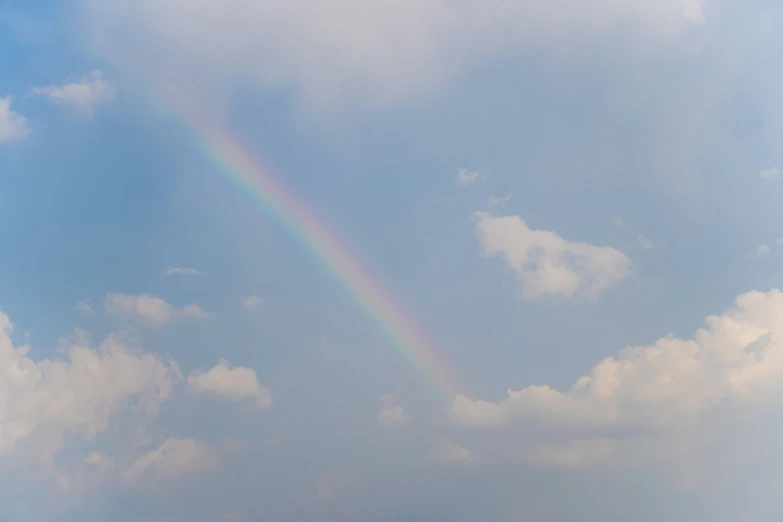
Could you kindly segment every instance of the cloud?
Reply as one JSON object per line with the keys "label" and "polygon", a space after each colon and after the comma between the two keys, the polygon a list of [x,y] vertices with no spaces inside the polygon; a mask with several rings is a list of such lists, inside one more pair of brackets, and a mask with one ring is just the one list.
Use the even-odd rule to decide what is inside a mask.
{"label": "cloud", "polygon": [[761,170],[760,176],[763,178],[772,179],[776,179],[780,176],[780,172],[777,166],[776,166]]}
{"label": "cloud", "polygon": [[616,227],[619,228],[623,228],[624,226],[624,220],[622,217],[618,216],[613,216],[613,221]]}
{"label": "cloud", "polygon": [[579,296],[593,297],[629,275],[629,259],[621,252],[613,248],[595,246],[582,242],[569,242],[552,231],[532,230],[517,216],[496,217],[487,212],[475,212],[476,222],[475,231],[485,257],[502,257],[505,263],[515,274],[520,286],[522,299],[533,299],[548,295],[558,295],[568,298]]}
{"label": "cloud", "polygon": [[637,238],[638,243],[641,248],[648,251],[656,248],[655,244],[641,233]]}
{"label": "cloud", "polygon": [[776,240],[776,244],[783,245],[783,237],[781,237]]}
{"label": "cloud", "polygon": [[76,335],[74,340],[60,340],[60,348],[66,357],[35,361],[28,356],[28,346],[15,347],[12,340],[13,325],[5,314],[0,313],[0,362],[4,376],[0,381],[0,455],[16,450],[32,456],[37,460],[47,462],[64,447],[68,439],[75,437],[91,440],[108,429],[111,419],[121,412],[134,412],[147,419],[156,416],[162,403],[170,398],[175,384],[182,378],[174,362],[167,364],[155,355],[128,346],[126,338],[116,335],[109,336],[96,348],[90,348],[84,335]]}
{"label": "cloud", "polygon": [[477,458],[474,452],[451,441],[445,440],[439,440],[432,452],[432,457],[436,460],[445,463],[449,463],[466,464],[475,462]]}
{"label": "cloud", "polygon": [[76,311],[87,314],[91,314],[95,312],[94,311],[88,300],[82,300],[77,303],[74,307]]}
{"label": "cloud", "polygon": [[94,109],[114,99],[115,95],[115,88],[106,81],[101,71],[94,70],[89,73],[77,79],[59,86],[45,86],[32,89],[30,95],[43,97],[54,103],[69,106],[85,117],[92,117]]}
{"label": "cloud", "polygon": [[360,0],[303,0],[294,4],[284,0],[247,1],[226,3],[210,2],[139,0],[86,0],[87,8],[82,11],[88,40],[117,66],[124,66],[133,71],[146,71],[150,79],[163,72],[190,78],[193,82],[220,78],[247,81],[270,87],[294,86],[309,100],[321,103],[338,99],[355,103],[362,98],[390,102],[434,87],[486,55],[507,53],[534,44],[546,47],[578,46],[597,35],[623,28],[625,38],[651,41],[676,39],[685,26],[704,23],[701,0],[592,0],[563,0],[558,2],[489,0],[481,3],[440,0],[383,0],[371,2]]}
{"label": "cloud", "polygon": [[205,274],[197,269],[192,268],[174,267],[170,267],[162,274],[167,276],[176,275],[201,276],[205,276]]}
{"label": "cloud", "polygon": [[167,439],[161,446],[137,459],[125,473],[124,477],[128,482],[136,484],[142,476],[147,481],[155,483],[172,480],[180,477],[204,474],[216,468],[220,462],[218,453],[204,442],[189,438],[172,438]]}
{"label": "cloud", "polygon": [[762,257],[768,255],[770,252],[770,248],[767,244],[762,244],[757,247],[751,255],[753,257]]}
{"label": "cloud", "polygon": [[261,297],[253,295],[255,296],[250,296],[243,298],[242,302],[242,306],[247,310],[251,311],[257,309],[261,305],[263,301]]}
{"label": "cloud", "polygon": [[27,126],[27,122],[25,117],[15,112],[10,108],[11,102],[11,97],[0,97],[0,144],[23,140],[28,136],[29,130]]}
{"label": "cloud", "polygon": [[502,207],[511,200],[511,194],[509,193],[505,196],[501,197],[489,196],[489,207],[492,208],[498,207]]}
{"label": "cloud", "polygon": [[644,457],[659,458],[662,454],[675,461],[686,445],[694,448],[704,440],[700,430],[724,437],[730,437],[729,425],[780,403],[783,395],[783,294],[779,289],[766,292],[752,291],[739,296],[733,307],[718,316],[710,316],[691,340],[666,336],[649,345],[626,347],[614,357],[607,357],[564,392],[545,385],[533,385],[517,390],[508,390],[505,399],[496,402],[471,399],[462,395],[456,397],[448,409],[452,419],[458,426],[509,434],[512,438],[494,440],[495,447],[517,448],[532,462],[562,467],[586,466],[613,457],[617,464],[637,462]]}
{"label": "cloud", "polygon": [[470,186],[483,177],[482,173],[478,171],[469,171],[464,169],[460,169],[457,174],[455,178],[456,183],[464,187]]}
{"label": "cloud", "polygon": [[161,327],[174,318],[206,318],[210,316],[197,305],[193,304],[187,305],[181,309],[177,309],[159,297],[146,294],[132,295],[117,293],[109,293],[106,298],[105,307],[109,312],[135,319],[155,327]]}
{"label": "cloud", "polygon": [[259,410],[271,407],[272,400],[269,390],[258,383],[256,372],[251,368],[239,367],[231,368],[227,361],[223,360],[206,373],[194,372],[188,377],[188,386],[191,391],[198,394],[211,394],[223,399],[239,401],[245,399],[254,399]]}
{"label": "cloud", "polygon": [[398,427],[409,422],[410,418],[402,406],[395,404],[394,398],[390,395],[385,395],[380,398],[383,406],[376,416],[377,422],[386,429],[390,429]]}

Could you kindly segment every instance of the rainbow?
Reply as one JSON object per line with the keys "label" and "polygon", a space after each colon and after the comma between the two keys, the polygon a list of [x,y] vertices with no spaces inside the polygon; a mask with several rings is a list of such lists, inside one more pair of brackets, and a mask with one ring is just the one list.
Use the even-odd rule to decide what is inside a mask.
{"label": "rainbow", "polygon": [[379,326],[398,351],[417,368],[422,377],[431,384],[442,398],[449,399],[459,390],[456,375],[443,357],[438,355],[432,344],[414,321],[362,264],[357,256],[322,217],[318,216],[274,175],[272,169],[262,163],[240,139],[207,115],[200,104],[190,103],[182,90],[178,89],[166,100],[180,109],[187,128],[202,152],[225,178],[269,216],[319,264],[329,271],[359,303],[366,312]]}

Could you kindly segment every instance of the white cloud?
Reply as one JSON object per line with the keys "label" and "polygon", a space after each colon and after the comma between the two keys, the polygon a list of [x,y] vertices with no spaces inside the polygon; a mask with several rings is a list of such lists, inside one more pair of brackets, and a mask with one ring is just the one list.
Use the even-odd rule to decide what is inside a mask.
{"label": "white cloud", "polygon": [[54,103],[69,106],[84,116],[91,117],[95,108],[112,100],[115,96],[115,89],[104,77],[100,70],[94,70],[79,78],[59,86],[48,86],[33,88],[31,95],[44,97]]}
{"label": "white cloud", "polygon": [[775,179],[780,176],[780,172],[777,166],[775,166],[763,170],[759,175],[763,178],[771,179]]}
{"label": "white cloud", "polygon": [[553,231],[533,230],[518,216],[497,217],[487,212],[475,212],[476,224],[475,231],[486,257],[501,256],[506,264],[515,274],[520,285],[522,299],[533,299],[547,295],[558,295],[570,298],[576,296],[594,297],[629,274],[629,260],[623,253],[613,248],[595,246],[582,242],[567,241]]}
{"label": "white cloud", "polygon": [[82,300],[75,305],[74,309],[79,312],[87,314],[91,314],[95,312],[94,311],[88,300]]}
{"label": "white cloud", "polygon": [[457,174],[455,178],[455,182],[464,187],[470,186],[478,180],[483,178],[483,174],[478,171],[469,171],[465,169],[460,169]]}
{"label": "white cloud", "polygon": [[88,8],[83,10],[90,41],[116,65],[146,71],[151,79],[157,73],[186,75],[193,80],[208,78],[240,78],[272,87],[295,85],[308,99],[322,102],[336,98],[356,102],[358,96],[391,101],[435,86],[484,56],[525,47],[532,42],[545,46],[569,46],[617,28],[632,28],[625,37],[654,35],[668,41],[689,24],[703,22],[701,0],[564,0],[556,2],[488,0],[484,2],[455,2],[446,0],[304,0],[294,3],[284,0],[213,2],[138,0],[87,0]]}
{"label": "white cloud", "polygon": [[243,298],[242,302],[242,306],[247,310],[251,311],[257,309],[261,305],[263,301],[261,297],[253,295]]}
{"label": "white cloud", "polygon": [[652,250],[656,248],[656,245],[650,240],[641,233],[637,238],[638,243],[640,247],[644,250]]}
{"label": "white cloud", "polygon": [[376,416],[377,422],[386,429],[392,429],[407,423],[410,419],[410,417],[401,405],[396,404],[394,398],[390,395],[385,395],[380,398],[383,406]]}
{"label": "white cloud", "polygon": [[85,464],[88,466],[108,470],[114,468],[115,463],[112,459],[97,451],[94,451],[88,455],[85,460]]}
{"label": "white cloud", "polygon": [[616,227],[619,228],[623,228],[624,226],[624,220],[622,217],[618,216],[613,216],[613,221]]}
{"label": "white cloud", "polygon": [[159,297],[146,294],[132,295],[117,293],[109,293],[106,298],[105,307],[109,312],[133,318],[155,327],[161,327],[174,318],[206,318],[210,316],[197,305],[193,304],[187,305],[181,309],[177,309]]}
{"label": "white cloud", "polygon": [[776,244],[783,245],[783,237],[781,237],[776,240]]}
{"label": "white cloud", "polygon": [[170,267],[162,274],[167,276],[174,275],[178,275],[201,276],[206,276],[203,272],[193,268],[175,267]]}
{"label": "white cloud", "polygon": [[3,377],[0,381],[0,455],[17,449],[45,463],[62,449],[69,438],[80,437],[90,440],[107,430],[111,419],[120,412],[135,412],[147,419],[157,414],[162,403],[170,398],[175,384],[182,378],[175,363],[166,364],[156,355],[142,352],[127,346],[126,339],[115,335],[108,337],[96,350],[87,346],[83,335],[76,335],[76,342],[61,340],[61,347],[67,358],[35,361],[28,356],[28,346],[15,347],[11,338],[13,327],[8,317],[0,312],[0,365]]}
{"label": "white cloud", "polygon": [[[533,462],[569,467],[589,465],[612,455],[632,460],[641,455],[640,450],[673,449],[666,444],[698,444],[703,439],[692,431],[711,422],[730,422],[732,411],[753,411],[780,403],[783,397],[783,294],[779,289],[768,292],[753,291],[737,297],[734,307],[717,316],[708,317],[704,328],[698,330],[693,339],[686,340],[667,335],[649,346],[626,347],[615,357],[607,357],[565,391],[559,391],[546,385],[534,385],[507,392],[505,399],[497,402],[474,400],[461,395],[456,397],[449,408],[452,418],[459,426],[514,432],[511,446],[520,447]],[[669,450],[670,458],[676,459],[677,453]]]}
{"label": "white cloud", "polygon": [[448,440],[439,440],[432,452],[432,456],[435,460],[446,463],[468,464],[476,461],[477,458],[475,453],[460,445]]}
{"label": "white cloud", "polygon": [[131,483],[136,483],[144,476],[146,481],[157,483],[181,477],[203,474],[216,468],[220,462],[218,453],[204,442],[189,438],[180,439],[172,437],[168,439],[159,447],[136,460],[125,473],[125,479]]}
{"label": "white cloud", "polygon": [[763,245],[759,245],[751,255],[754,257],[762,257],[768,255],[770,252],[770,247],[765,244],[761,244]]}
{"label": "white cloud", "polygon": [[502,207],[511,200],[511,195],[509,192],[507,195],[502,197],[490,196],[489,199],[489,207],[492,208],[498,207]]}
{"label": "white cloud", "polygon": [[194,372],[188,377],[188,386],[192,392],[200,394],[212,394],[224,399],[233,400],[254,399],[259,410],[267,408],[273,403],[269,390],[258,383],[256,372],[251,368],[239,367],[231,368],[227,361],[223,360],[206,373]]}
{"label": "white cloud", "polygon": [[0,97],[0,144],[26,139],[29,133],[27,122],[25,117],[15,112],[10,108],[11,102],[11,97]]}

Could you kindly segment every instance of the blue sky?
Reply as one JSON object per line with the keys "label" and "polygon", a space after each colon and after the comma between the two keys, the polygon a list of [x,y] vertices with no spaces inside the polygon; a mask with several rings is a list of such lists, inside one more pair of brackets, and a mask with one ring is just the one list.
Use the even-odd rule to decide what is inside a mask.
{"label": "blue sky", "polygon": [[[4,3],[0,8],[0,479],[0,516],[7,520],[78,521],[437,521],[778,520],[783,510],[776,491],[782,467],[779,419],[783,377],[783,294],[779,293],[783,239],[780,75],[782,9],[776,3],[715,0],[504,2],[309,0],[206,1],[68,0]],[[277,177],[332,227],[427,335],[460,378],[461,389],[444,398],[338,280],[210,163],[161,92],[163,78],[173,80],[273,167]]]}

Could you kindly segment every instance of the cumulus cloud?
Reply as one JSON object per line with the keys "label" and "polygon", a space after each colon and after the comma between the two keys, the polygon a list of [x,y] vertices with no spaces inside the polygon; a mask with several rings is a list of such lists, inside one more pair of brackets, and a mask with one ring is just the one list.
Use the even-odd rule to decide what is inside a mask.
{"label": "cumulus cloud", "polygon": [[460,394],[450,405],[449,412],[454,422],[461,427],[515,433],[512,446],[520,447],[532,462],[566,467],[585,466],[612,456],[622,455],[621,461],[627,462],[663,448],[673,450],[665,444],[697,445],[702,439],[692,431],[711,422],[725,423],[741,417],[738,412],[751,412],[780,403],[783,393],[783,291],[773,290],[767,293],[755,291],[738,296],[732,308],[717,316],[710,316],[692,339],[681,339],[671,336],[663,337],[651,345],[626,347],[616,357],[607,357],[564,392],[545,385],[533,385],[517,390],[509,390],[504,399],[496,402],[471,399]]}
{"label": "cumulus cloud", "polygon": [[127,345],[127,340],[117,335],[110,336],[96,348],[89,348],[83,335],[79,335],[75,341],[60,341],[66,357],[36,361],[28,357],[28,346],[15,347],[12,340],[13,325],[5,314],[0,313],[0,364],[4,376],[0,381],[0,455],[20,448],[42,461],[48,461],[64,447],[67,439],[78,436],[90,440],[107,429],[112,418],[121,411],[131,409],[147,419],[157,414],[162,403],[170,398],[175,384],[182,378],[175,363],[168,364],[155,355],[141,352]]}
{"label": "cumulus cloud", "polygon": [[252,368],[240,367],[232,368],[227,361],[222,360],[206,373],[195,371],[188,378],[188,386],[191,391],[198,394],[211,394],[223,399],[236,400],[251,399],[255,401],[258,409],[264,409],[270,407],[272,402],[270,391],[259,384],[256,373]]}
{"label": "cumulus cloud", "polygon": [[402,406],[396,404],[393,396],[389,395],[385,395],[381,397],[382,408],[378,413],[376,417],[377,422],[386,429],[391,429],[405,424],[411,419]]}
{"label": "cumulus cloud", "polygon": [[488,212],[475,212],[476,222],[475,231],[486,257],[500,256],[508,268],[513,271],[519,283],[522,299],[533,299],[548,295],[558,295],[569,298],[576,296],[594,297],[624,278],[629,274],[629,259],[621,252],[613,248],[596,246],[581,242],[572,242],[564,239],[555,232],[542,230],[531,230],[519,216],[497,217]]}
{"label": "cumulus cloud", "polygon": [[184,476],[189,476],[203,474],[216,468],[220,462],[218,453],[206,443],[190,438],[172,438],[167,439],[161,446],[137,459],[125,473],[125,479],[131,483],[137,483],[140,478],[144,477],[146,481],[158,483]]}
{"label": "cumulus cloud", "polygon": [[176,267],[169,267],[163,274],[167,276],[174,275],[204,276],[206,275],[202,272],[194,268]]}
{"label": "cumulus cloud", "polygon": [[88,117],[92,116],[95,108],[112,100],[115,96],[115,89],[104,77],[101,71],[95,69],[89,73],[59,86],[45,86],[32,89],[30,95],[43,97],[54,103],[68,106],[76,110],[82,115]]}
{"label": "cumulus cloud", "polygon": [[323,101],[339,98],[356,101],[357,94],[379,100],[396,100],[411,93],[432,88],[479,57],[536,43],[546,45],[570,44],[623,26],[635,29],[627,34],[651,34],[669,40],[687,25],[703,23],[701,0],[590,0],[566,0],[555,2],[490,0],[478,3],[443,0],[383,0],[371,2],[360,0],[303,0],[294,4],[285,0],[195,3],[188,0],[158,1],[154,0],[87,0],[85,24],[97,49],[120,65],[130,64],[142,70],[185,74],[193,80],[208,78],[242,78],[270,86],[294,85],[310,100]]}
{"label": "cumulus cloud", "polygon": [[751,256],[756,257],[762,257],[768,255],[770,252],[770,247],[765,244],[761,244],[763,245],[760,245],[752,252]]}
{"label": "cumulus cloud", "polygon": [[26,118],[11,109],[11,97],[0,97],[0,144],[23,140],[28,136],[29,132]]}
{"label": "cumulus cloud", "polygon": [[780,176],[780,172],[777,166],[775,166],[762,170],[759,175],[763,178],[772,179],[776,179]]}
{"label": "cumulus cloud", "polygon": [[242,305],[246,310],[251,311],[259,308],[263,301],[261,297],[253,295],[243,298]]}
{"label": "cumulus cloud", "polygon": [[106,298],[105,307],[108,312],[135,319],[152,326],[161,327],[174,318],[206,318],[210,316],[197,305],[193,304],[187,305],[181,309],[177,309],[162,299],[148,294],[132,295],[117,293],[109,293]]}

